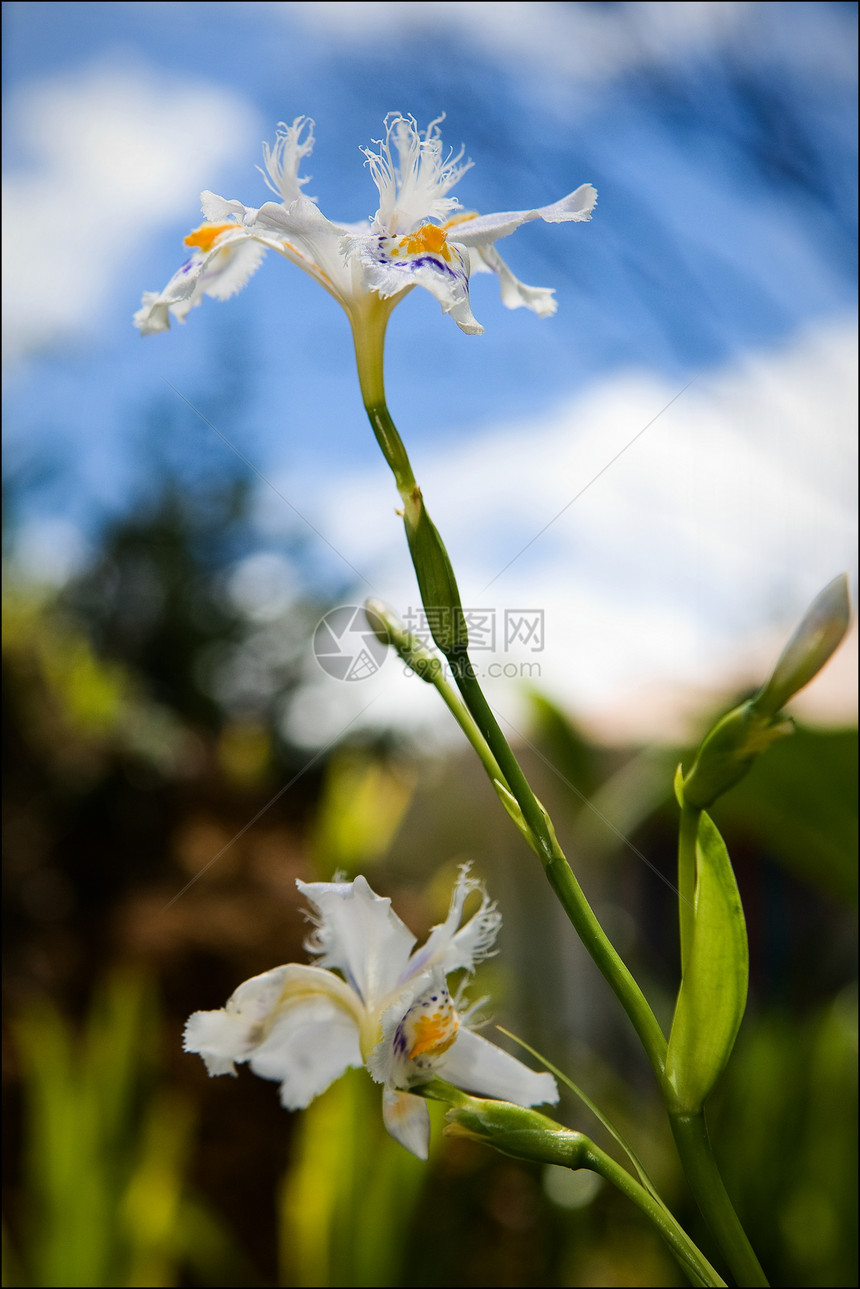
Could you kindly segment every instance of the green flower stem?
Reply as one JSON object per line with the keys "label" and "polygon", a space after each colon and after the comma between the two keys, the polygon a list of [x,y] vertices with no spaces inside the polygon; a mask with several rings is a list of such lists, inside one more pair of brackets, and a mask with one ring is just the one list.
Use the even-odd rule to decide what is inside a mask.
{"label": "green flower stem", "polygon": [[[551,885],[584,944],[628,1014],[662,1086],[667,1041],[641,989],[604,932],[566,860],[547,815],[533,793],[482,692],[465,649],[455,649],[448,654],[454,677],[467,709],[501,770],[503,786],[508,786],[521,811]],[[359,377],[368,417],[406,505],[418,489],[406,450],[385,404],[381,360],[385,321],[377,325],[376,349],[355,331]],[[420,586],[423,580],[421,568],[417,570]],[[479,752],[483,763],[488,767],[486,755]]]}
{"label": "green flower stem", "polygon": [[394,475],[398,491],[405,504],[412,495],[417,485],[404,445],[384,402],[366,406],[366,411],[378,443]]}
{"label": "green flower stem", "polygon": [[609,940],[589,904],[558,842],[546,813],[534,795],[489,706],[474,675],[474,670],[465,655],[460,659],[451,659],[455,680],[472,715],[497,760],[508,783],[537,842],[537,852],[543,864],[547,878],[584,945],[620,1001],[640,1039],[662,1087],[667,1044],[662,1030],[638,984]]}
{"label": "green flower stem", "polygon": [[426,682],[434,686],[475,751],[492,782],[499,783],[509,792],[508,786],[501,769],[476,724],[459,695],[445,677],[442,661],[422,640],[410,633],[387,605],[373,597],[364,604],[372,626],[378,621],[380,626],[376,633],[381,642],[391,647],[413,672]]}
{"label": "green flower stem", "polygon": [[416,481],[403,443],[388,410],[385,396],[383,366],[385,332],[391,311],[399,298],[386,300],[369,295],[359,301],[362,311],[360,315],[351,319],[359,382],[364,406],[379,446],[394,475],[397,487],[405,504],[416,489]]}
{"label": "green flower stem", "polygon": [[509,787],[505,777],[486,741],[460,698],[441,675],[438,680],[434,681],[435,687],[477,754],[490,779],[500,782],[504,787]]}
{"label": "green flower stem", "polygon": [[686,1233],[662,1201],[656,1198],[624,1168],[590,1141],[582,1165],[590,1168],[616,1187],[638,1207],[653,1225],[686,1271],[693,1284],[699,1286],[725,1286],[726,1282],[718,1273]]}
{"label": "green flower stem", "polygon": [[[554,892],[590,955],[621,1002],[642,1043],[669,1105],[672,1093],[665,1080],[666,1038],[641,989],[600,926],[558,843],[551,822],[532,791],[481,690],[465,648],[447,650],[454,677],[478,734],[462,718],[462,711],[441,688],[442,695],[493,778],[497,765],[519,808]],[[672,1121],[684,1168],[692,1170],[691,1181],[696,1198],[741,1282],[755,1286],[767,1284],[725,1191],[701,1120],[702,1132],[697,1139],[693,1130],[695,1117],[688,1116]],[[353,323],[360,384],[368,417],[406,508],[420,495],[405,447],[386,406],[382,376],[382,348],[388,313],[380,308],[372,317],[365,332]],[[713,1284],[722,1282],[706,1278],[702,1283]],[[424,570],[416,569],[421,585]],[[642,1188],[650,1203],[656,1201]],[[639,1185],[626,1172],[631,1185]]]}
{"label": "green flower stem", "polygon": [[670,1120],[679,1155],[694,1196],[716,1239],[737,1284],[752,1289],[767,1286],[768,1282],[737,1215],[723,1183],[712,1148],[703,1111],[693,1114],[670,1114]]}
{"label": "green flower stem", "polygon": [[682,977],[686,973],[693,936],[695,920],[694,905],[696,874],[696,847],[701,811],[686,804],[682,805],[679,835],[678,862],[679,923]]}
{"label": "green flower stem", "polygon": [[430,681],[434,686],[475,751],[491,781],[497,781],[510,791],[510,786],[507,779],[481,731],[461,698],[447,681],[440,669]]}
{"label": "green flower stem", "polygon": [[476,1098],[436,1077],[426,1084],[412,1089],[418,1094],[448,1103],[446,1135],[466,1137],[513,1157],[540,1164],[594,1171],[619,1190],[636,1205],[664,1240],[696,1286],[724,1287],[726,1283],[682,1228],[662,1200],[582,1133],[566,1128],[537,1111],[505,1102]]}

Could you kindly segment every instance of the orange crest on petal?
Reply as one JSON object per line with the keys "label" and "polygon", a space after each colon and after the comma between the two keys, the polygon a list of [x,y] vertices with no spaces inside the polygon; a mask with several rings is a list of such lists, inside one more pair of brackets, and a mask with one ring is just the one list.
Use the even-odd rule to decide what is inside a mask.
{"label": "orange crest on petal", "polygon": [[441,255],[446,261],[450,261],[450,253],[447,246],[446,234],[444,229],[436,225],[427,223],[411,233],[399,239],[398,244],[398,251],[410,255],[419,255],[429,253]]}
{"label": "orange crest on petal", "polygon": [[456,1039],[459,1023],[458,1017],[447,991],[439,989],[415,1002],[404,1022],[405,1035],[408,1046],[408,1059],[413,1060],[423,1056],[438,1057],[448,1050]]}
{"label": "orange crest on petal", "polygon": [[222,235],[236,229],[237,225],[233,223],[220,223],[204,222],[185,237],[184,241],[187,246],[198,248],[205,252],[210,252]]}

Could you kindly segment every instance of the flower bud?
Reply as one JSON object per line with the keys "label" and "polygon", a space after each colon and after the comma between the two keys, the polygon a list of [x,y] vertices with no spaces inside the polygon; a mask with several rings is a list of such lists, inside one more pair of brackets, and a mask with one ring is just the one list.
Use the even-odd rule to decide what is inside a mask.
{"label": "flower bud", "polygon": [[687,804],[697,809],[705,809],[719,796],[744,777],[758,755],[779,739],[793,732],[793,722],[779,713],[785,704],[821,670],[844,637],[850,621],[847,576],[842,574],[828,584],[812,604],[780,656],[772,675],[756,696],[723,716],[701,744],[692,768],[683,781],[683,797]]}
{"label": "flower bud", "polygon": [[753,701],[753,706],[762,716],[771,716],[780,710],[791,698],[811,681],[825,665],[844,637],[850,624],[850,607],[847,575],[843,573],[832,580],[815,599],[784,649],[769,680]]}
{"label": "flower bud", "polygon": [[788,718],[770,718],[757,713],[752,701],[748,701],[721,718],[706,737],[699,749],[692,768],[683,781],[683,797],[686,803],[696,809],[706,809],[716,799],[744,777],[759,754],[780,738],[792,734],[794,726]]}
{"label": "flower bud", "polygon": [[419,639],[409,633],[390,608],[378,600],[372,598],[365,602],[365,612],[369,623],[379,641],[394,648],[398,655],[421,679],[428,683],[435,683],[442,671],[442,662]]}
{"label": "flower bud", "polygon": [[420,489],[416,486],[406,501],[403,515],[409,547],[431,633],[436,644],[446,657],[463,654],[468,646],[468,632],[455,577],[447,551],[439,533],[426,511]]}
{"label": "flower bud", "polygon": [[584,1166],[590,1141],[582,1134],[565,1128],[540,1113],[507,1102],[460,1096],[458,1103],[446,1113],[445,1135],[463,1137],[489,1145],[509,1156],[530,1161],[576,1168]]}

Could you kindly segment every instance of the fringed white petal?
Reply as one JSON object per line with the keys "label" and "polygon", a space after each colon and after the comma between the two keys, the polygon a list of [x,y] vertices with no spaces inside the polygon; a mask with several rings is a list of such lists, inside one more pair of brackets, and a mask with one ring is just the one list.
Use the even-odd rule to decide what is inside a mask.
{"label": "fringed white petal", "polygon": [[204,294],[219,300],[226,300],[243,288],[262,263],[266,253],[266,247],[255,240],[248,238],[231,244],[217,251],[209,260],[200,276],[199,289]]}
{"label": "fringed white petal", "polygon": [[152,292],[144,292],[140,309],[133,314],[133,323],[143,336],[155,334],[168,330],[170,325],[169,307],[162,293]]}
{"label": "fringed white petal", "polygon": [[309,951],[318,955],[319,966],[341,970],[369,1009],[378,1006],[398,984],[405,970],[415,938],[391,908],[391,900],[375,895],[364,877],[360,876],[350,883],[296,883],[299,889],[313,905],[318,915],[315,928],[307,943]]}
{"label": "fringed white petal", "polygon": [[213,223],[235,222],[238,226],[243,227],[253,223],[258,213],[255,208],[246,207],[243,203],[235,199],[226,199],[208,190],[204,190],[201,194],[201,210],[206,220]]}
{"label": "fringed white petal", "polygon": [[[287,210],[277,203],[267,202],[257,211],[248,226],[251,231],[313,277],[348,309],[357,289],[343,251],[342,244],[344,236],[354,231],[349,226],[330,222],[309,199],[299,196]],[[362,224],[361,232],[368,227]]]}
{"label": "fringed white petal", "polygon": [[592,211],[597,201],[597,193],[591,184],[584,184],[567,196],[552,204],[531,210],[502,212],[477,217],[456,224],[449,232],[449,239],[467,247],[485,246],[511,234],[524,223],[539,219],[552,223],[590,220]]}
{"label": "fringed white petal", "polygon": [[525,1107],[545,1103],[555,1104],[559,1098],[557,1083],[551,1074],[533,1072],[517,1059],[479,1035],[467,1030],[461,1029],[454,1044],[437,1065],[437,1075],[456,1086],[480,1096],[508,1101]]}
{"label": "fringed white petal", "polygon": [[410,254],[401,250],[401,239],[372,235],[344,237],[343,242],[349,260],[360,265],[364,289],[373,291],[383,298],[395,297],[419,285],[435,296],[445,313],[450,313],[465,331],[482,330],[472,315],[469,303],[469,276],[466,256],[455,245],[447,244],[444,254],[428,250]]}
{"label": "fringed white petal", "polygon": [[358,1037],[364,1010],[354,992],[342,979],[317,967],[293,964],[277,968],[242,983],[220,1011],[194,1013],[185,1025],[184,1050],[201,1054],[211,1075],[235,1073],[235,1063],[249,1062],[256,1075],[281,1082],[281,1098],[287,1109],[303,1108],[349,1067],[363,1064]]}
{"label": "fringed white petal", "polygon": [[444,219],[460,206],[459,199],[447,195],[473,162],[467,161],[461,164],[464,148],[455,155],[452,150],[445,156],[439,128],[443,117],[431,122],[422,138],[414,118],[391,112],[385,119],[386,137],[378,142],[379,152],[363,149],[380,197],[379,209],[373,221],[373,229],[391,235],[411,232],[414,228],[430,219]]}
{"label": "fringed white petal", "polygon": [[471,310],[469,295],[468,295],[447,310],[448,315],[456,322],[458,326],[465,334],[474,335],[483,334],[485,329],[474,316]]}
{"label": "fringed white petal", "polygon": [[298,177],[298,171],[303,159],[311,153],[315,142],[313,133],[314,123],[310,118],[298,116],[290,126],[279,122],[277,137],[273,147],[263,143],[265,170],[260,168],[268,187],[288,206],[301,195],[301,189],[310,179]]}
{"label": "fringed white petal", "polygon": [[383,1092],[383,1116],[386,1128],[392,1137],[421,1160],[426,1160],[429,1152],[430,1128],[429,1111],[425,1100],[413,1094],[386,1087]]}
{"label": "fringed white petal", "polygon": [[556,312],[557,304],[554,298],[554,289],[531,287],[517,279],[499,255],[494,246],[489,245],[476,248],[472,253],[485,267],[499,276],[502,301],[510,309],[526,307],[542,317],[550,316]]}
{"label": "fringed white petal", "polygon": [[134,323],[142,335],[152,334],[169,329],[171,312],[176,316],[178,308],[181,321],[190,308],[202,301],[202,293],[197,290],[199,278],[206,258],[200,251],[195,251],[185,263],[173,276],[161,292],[147,292],[143,295],[141,308],[134,314]]}
{"label": "fringed white petal", "polygon": [[265,1034],[266,1026],[278,1004],[289,967],[281,966],[244,982],[231,996],[224,1008],[216,1011],[197,1011],[190,1017],[185,1027],[183,1045],[185,1051],[201,1054],[211,1075],[235,1073],[234,1063],[248,1061]]}
{"label": "fringed white petal", "polygon": [[225,300],[240,290],[258,268],[265,256],[266,247],[237,225],[235,230],[223,233],[210,251],[196,249],[185,263],[173,276],[161,293],[144,293],[141,309],[134,315],[134,322],[144,336],[168,329],[171,313],[177,321],[183,322],[189,311],[200,304],[205,296]]}
{"label": "fringed white petal", "polygon": [[293,1001],[279,1013],[265,1039],[250,1058],[251,1069],[259,1076],[280,1082],[281,1103],[289,1110],[305,1108],[348,1069],[363,1064],[359,1041],[359,1029],[354,1016],[331,997],[317,995]]}
{"label": "fringed white petal", "polygon": [[[493,946],[501,925],[501,916],[487,894],[481,882],[469,876],[469,865],[462,865],[453,893],[448,914],[444,922],[433,929],[424,946],[414,952],[410,961],[410,971],[420,971],[431,965],[437,965],[445,975],[459,969],[472,972],[476,964],[494,952]],[[460,928],[465,903],[470,894],[477,890],[483,895],[480,907],[464,926]]]}

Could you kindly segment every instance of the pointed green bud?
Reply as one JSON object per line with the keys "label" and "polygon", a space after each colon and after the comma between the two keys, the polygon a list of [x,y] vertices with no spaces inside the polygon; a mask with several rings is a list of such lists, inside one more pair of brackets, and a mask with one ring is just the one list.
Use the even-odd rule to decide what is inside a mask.
{"label": "pointed green bud", "polygon": [[435,643],[446,657],[464,653],[468,646],[468,633],[454,572],[446,549],[439,533],[426,511],[420,489],[416,485],[411,494],[406,498],[403,515],[407,538],[429,627]]}
{"label": "pointed green bud", "polygon": [[396,622],[394,616],[384,603],[372,597],[366,600],[363,607],[368,624],[380,644],[387,646],[392,644],[391,632],[389,630],[387,620],[389,616]]}
{"label": "pointed green bud", "polygon": [[772,716],[813,679],[828,661],[844,637],[850,624],[850,605],[847,575],[843,573],[832,580],[815,599],[783,651],[769,680],[753,701],[753,706],[762,716]]}
{"label": "pointed green bud", "polygon": [[416,637],[411,635],[389,607],[379,600],[371,598],[365,602],[364,609],[369,623],[379,641],[394,648],[400,658],[425,682],[433,684],[442,673],[442,662]]}
{"label": "pointed green bud", "polygon": [[794,726],[790,719],[780,714],[782,707],[821,670],[844,637],[850,621],[847,577],[842,573],[824,589],[812,604],[778,660],[772,676],[755,697],[736,708],[720,719],[701,744],[692,768],[683,780],[683,793],[687,804],[697,809],[705,809],[719,796],[744,777],[757,757],[774,742],[792,733]]}
{"label": "pointed green bud", "polygon": [[446,1115],[445,1135],[464,1137],[493,1147],[503,1153],[519,1159],[574,1168],[585,1167],[590,1140],[580,1133],[567,1129],[538,1112],[505,1102],[462,1096]]}

